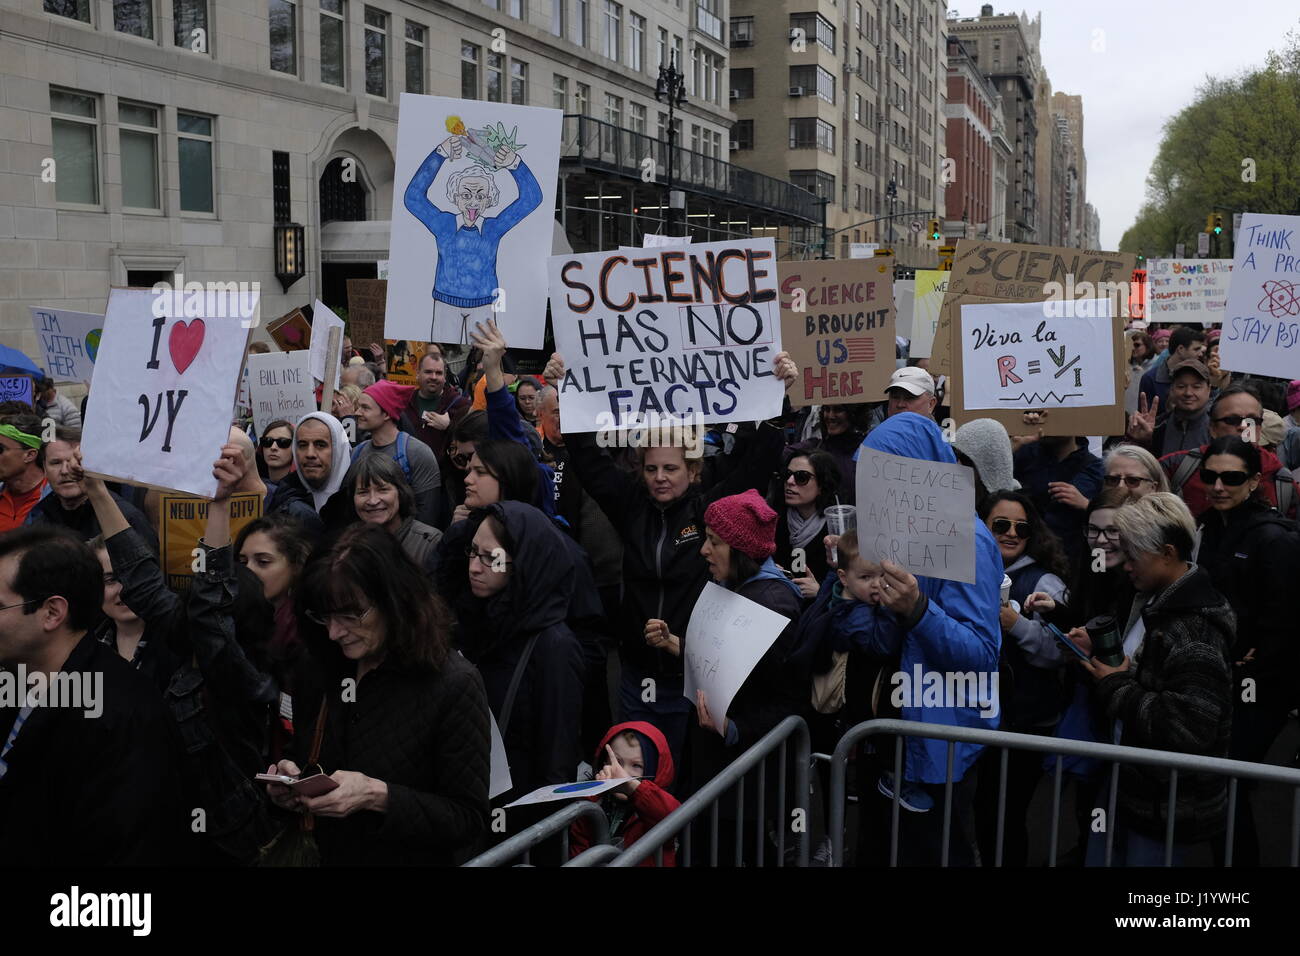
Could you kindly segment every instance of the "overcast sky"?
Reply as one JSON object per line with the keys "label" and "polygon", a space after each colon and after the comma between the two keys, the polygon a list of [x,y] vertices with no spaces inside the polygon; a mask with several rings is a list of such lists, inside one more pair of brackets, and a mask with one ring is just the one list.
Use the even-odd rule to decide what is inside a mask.
{"label": "overcast sky", "polygon": [[[1144,197],[1144,183],[1160,141],[1163,124],[1191,101],[1207,75],[1228,76],[1262,64],[1268,51],[1282,47],[1286,32],[1300,26],[1300,5],[1294,0],[1051,0],[1020,6],[994,2],[996,12],[1027,11],[1031,18],[1042,9],[1042,58],[1054,90],[1083,96],[1087,166],[1087,198],[1100,214],[1102,249],[1116,249],[1123,234],[1133,223]],[[965,16],[977,16],[982,0],[949,0],[949,8]],[[1093,52],[1094,34],[1104,30],[1104,52]]]}

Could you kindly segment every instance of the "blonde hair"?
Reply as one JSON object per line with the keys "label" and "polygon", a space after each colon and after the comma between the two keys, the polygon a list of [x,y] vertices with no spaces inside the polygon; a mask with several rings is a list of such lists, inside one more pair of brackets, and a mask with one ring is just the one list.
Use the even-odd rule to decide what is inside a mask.
{"label": "blonde hair", "polygon": [[1139,463],[1154,483],[1154,491],[1159,492],[1169,492],[1170,488],[1167,477],[1157,458],[1144,448],[1128,443],[1115,446],[1106,453],[1103,462],[1103,473],[1107,470],[1111,460],[1116,457],[1128,458]]}
{"label": "blonde hair", "polygon": [[339,387],[337,391],[346,396],[353,406],[355,406],[360,397],[364,394],[364,390],[357,385],[351,384],[346,384]]}
{"label": "blonde hair", "polygon": [[1124,549],[1128,554],[1160,554],[1166,545],[1173,545],[1179,557],[1185,561],[1190,560],[1195,536],[1195,522],[1184,501],[1178,496],[1168,492],[1156,492],[1140,498],[1129,498],[1115,512],[1114,522]]}

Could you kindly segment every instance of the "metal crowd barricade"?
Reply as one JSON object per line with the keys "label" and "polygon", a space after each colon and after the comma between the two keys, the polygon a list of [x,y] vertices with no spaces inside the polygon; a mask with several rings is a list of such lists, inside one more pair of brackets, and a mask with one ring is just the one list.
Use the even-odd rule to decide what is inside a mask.
{"label": "metal crowd barricade", "polygon": [[[881,736],[895,736],[894,781],[902,780],[903,739],[913,737],[947,741],[947,777],[944,794],[941,865],[946,866],[949,858],[953,783],[952,770],[956,743],[962,742],[1000,749],[998,804],[995,865],[1001,866],[1004,839],[1008,758],[1010,750],[1025,750],[1054,755],[1053,797],[1048,866],[1056,866],[1064,756],[1078,756],[1111,764],[1106,831],[1105,862],[1108,867],[1112,861],[1119,765],[1136,764],[1170,769],[1168,804],[1171,809],[1176,805],[1179,772],[1228,776],[1227,828],[1224,849],[1224,864],[1231,866],[1234,840],[1239,779],[1279,783],[1293,788],[1290,846],[1290,866],[1300,866],[1300,770],[1237,760],[1000,731],[881,718],[859,724],[845,732],[831,758],[829,827],[832,866],[843,866],[847,793],[847,763],[849,755],[863,739]],[[893,786],[890,838],[890,866],[897,866],[901,785]],[[1165,866],[1172,866],[1175,814],[1169,812],[1165,836]]]}
{"label": "metal crowd barricade", "polygon": [[784,866],[785,836],[788,823],[786,778],[788,745],[794,738],[794,792],[797,802],[790,809],[803,809],[803,826],[793,832],[798,854],[797,865],[808,867],[810,848],[810,733],[802,717],[791,716],[786,718],[630,847],[616,856],[588,851],[573,861],[574,865],[605,865],[613,867],[633,867],[654,856],[657,865],[663,866],[664,847],[680,834],[682,839],[678,860],[679,866],[690,866],[692,859],[692,824],[707,811],[710,818],[709,861],[712,866],[718,866],[719,804],[722,797],[734,788],[737,793],[735,831],[735,865],[743,862],[745,813],[745,777],[757,767],[757,784],[754,864],[763,865],[766,835],[766,776],[768,759],[776,753],[778,774],[776,818],[780,823],[776,829],[775,865]]}
{"label": "metal crowd barricade", "polygon": [[519,857],[518,865],[531,866],[531,850],[558,833],[561,837],[561,850],[558,864],[568,861],[570,848],[568,835],[571,823],[586,817],[595,829],[593,845],[606,844],[608,839],[608,822],[604,811],[599,804],[582,798],[568,804],[558,811],[463,864],[466,867],[494,867],[510,865]]}

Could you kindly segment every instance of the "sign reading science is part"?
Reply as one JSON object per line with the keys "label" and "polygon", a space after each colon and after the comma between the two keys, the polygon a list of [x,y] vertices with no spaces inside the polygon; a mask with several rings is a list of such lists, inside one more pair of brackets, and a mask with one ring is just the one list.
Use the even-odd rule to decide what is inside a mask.
{"label": "sign reading science is part", "polygon": [[239,387],[250,330],[235,298],[219,292],[161,293],[143,289],[113,289],[110,293],[102,340],[92,377],[82,449],[85,470],[100,477],[210,498],[217,490],[211,467],[229,436],[231,413]]}

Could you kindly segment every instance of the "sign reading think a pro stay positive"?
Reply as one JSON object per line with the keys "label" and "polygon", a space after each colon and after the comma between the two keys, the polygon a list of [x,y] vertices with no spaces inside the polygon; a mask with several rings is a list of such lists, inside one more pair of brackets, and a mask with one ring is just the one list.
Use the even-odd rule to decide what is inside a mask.
{"label": "sign reading think a pro stay positive", "polygon": [[792,406],[829,405],[879,400],[884,394],[895,365],[893,277],[894,260],[890,256],[869,259],[784,261],[778,264],[781,294],[782,342],[800,372],[788,393]]}
{"label": "sign reading think a pro stay positive", "polygon": [[1220,346],[1220,365],[1227,370],[1290,379],[1300,378],[1300,217],[1248,213],[1243,216],[1227,303]]}
{"label": "sign reading think a pro stay positive", "polygon": [[550,257],[551,318],[557,350],[563,354],[568,369],[559,385],[566,428],[578,432],[637,427],[656,416],[694,424],[765,419],[780,414],[785,389],[771,368],[782,347],[774,241],[769,238],[713,242],[624,253],[615,251]]}
{"label": "sign reading think a pro stay positive", "polygon": [[91,379],[104,324],[105,316],[37,306],[30,309],[34,329],[41,343],[46,371],[55,382],[87,382]]}
{"label": "sign reading think a pro stay positive", "polygon": [[974,473],[970,467],[897,456],[865,447],[860,448],[856,474],[857,535],[861,555],[871,561],[891,560],[916,575],[971,583],[975,582],[975,530]]}

